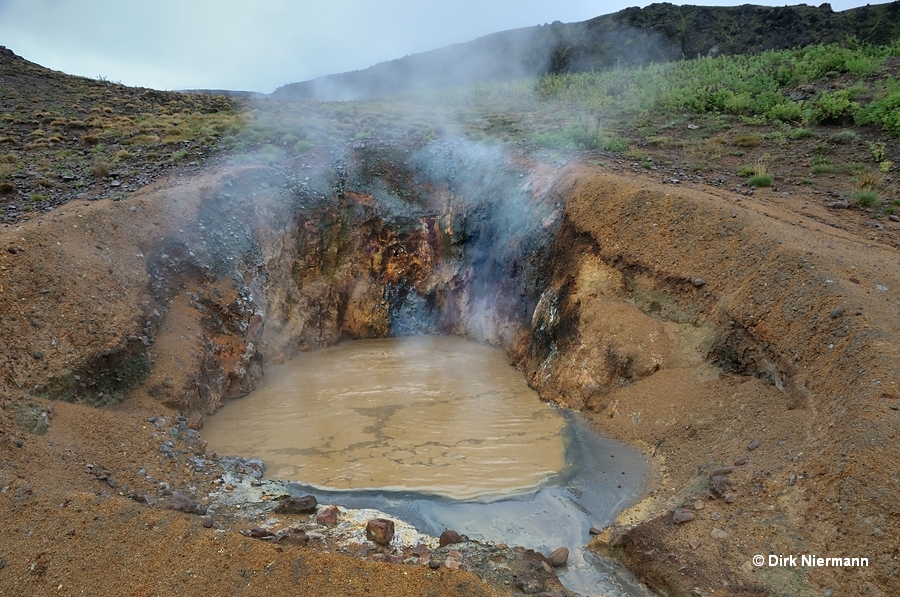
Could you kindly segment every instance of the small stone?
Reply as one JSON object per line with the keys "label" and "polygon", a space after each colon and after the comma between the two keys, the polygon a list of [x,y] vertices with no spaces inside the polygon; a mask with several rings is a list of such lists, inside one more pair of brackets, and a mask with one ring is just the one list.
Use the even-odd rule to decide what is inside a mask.
{"label": "small stone", "polygon": [[316,516],[316,523],[325,526],[331,527],[336,525],[338,521],[339,509],[335,506],[328,506],[320,511]]}
{"label": "small stone", "polygon": [[36,359],[40,359],[44,356],[42,351],[35,351],[32,356]]}
{"label": "small stone", "polygon": [[599,529],[595,527],[591,526],[588,532],[592,535],[598,535],[602,533],[602,529]]}
{"label": "small stone", "polygon": [[423,544],[419,543],[411,551],[412,554],[420,557],[427,556],[429,552],[427,546]]}
{"label": "small stone", "polygon": [[392,520],[381,518],[376,518],[367,522],[366,531],[366,536],[368,540],[381,545],[388,545],[394,537],[394,524]]}
{"label": "small stone", "polygon": [[15,446],[19,448],[23,447],[24,443],[23,440],[19,439],[17,439],[13,442]]}
{"label": "small stone", "polygon": [[729,536],[727,532],[717,528],[713,528],[711,532],[711,537],[718,540],[727,538]]}
{"label": "small stone", "polygon": [[726,493],[724,496],[724,501],[727,503],[732,503],[737,500],[737,495],[736,493],[730,492],[731,493]]}
{"label": "small stone", "polygon": [[849,201],[840,200],[836,201],[832,204],[830,206],[837,209],[845,209],[849,207]]}
{"label": "small stone", "polygon": [[439,546],[443,547],[450,544],[456,544],[460,542],[460,536],[457,532],[453,530],[447,529],[440,535],[439,540]]}
{"label": "small stone", "polygon": [[713,470],[708,473],[708,476],[711,478],[715,476],[719,476],[728,475],[736,469],[733,467],[722,467]]}
{"label": "small stone", "polygon": [[706,506],[704,501],[702,500],[696,500],[693,504],[694,509],[699,511],[700,510],[704,509]]}
{"label": "small stone", "polygon": [[208,528],[212,528],[213,526],[213,520],[211,516],[204,516],[201,521],[203,527]]}
{"label": "small stone", "polygon": [[255,527],[250,529],[248,533],[250,537],[255,538],[264,538],[271,537],[273,534],[269,531],[263,528],[259,527]]}
{"label": "small stone", "polygon": [[674,523],[679,524],[691,521],[695,519],[694,513],[686,509],[682,508],[675,508],[673,515],[673,519]]}
{"label": "small stone", "polygon": [[889,220],[896,222],[900,222],[900,215],[895,214],[891,214],[888,216]]}
{"label": "small stone", "polygon": [[433,570],[440,568],[441,564],[441,562],[437,560],[430,560],[428,563],[429,568]]}
{"label": "small stone", "polygon": [[192,514],[205,515],[207,511],[207,507],[189,498],[180,492],[178,491],[173,491],[168,506],[169,508],[175,510]]}
{"label": "small stone", "polygon": [[297,545],[303,545],[309,542],[309,538],[307,533],[300,529],[296,529],[291,527],[286,527],[276,532],[273,537],[273,540],[278,543],[285,543]]}
{"label": "small stone", "polygon": [[559,547],[546,557],[548,561],[553,567],[559,567],[565,565],[568,559],[569,555],[569,550],[565,547]]}
{"label": "small stone", "polygon": [[355,556],[362,557],[366,557],[369,552],[369,548],[367,544],[363,543],[362,544],[358,544],[354,546],[353,552]]}
{"label": "small stone", "polygon": [[835,593],[834,589],[830,588],[828,588],[823,592],[824,597],[832,597]]}
{"label": "small stone", "polygon": [[311,495],[299,497],[290,496],[280,501],[272,513],[285,514],[311,514],[316,512],[318,504],[317,499]]}
{"label": "small stone", "polygon": [[707,281],[705,278],[701,277],[694,277],[691,282],[694,287],[698,288],[702,287],[706,285]]}
{"label": "small stone", "polygon": [[731,486],[727,477],[720,475],[719,476],[715,476],[710,479],[710,489],[713,494],[718,497],[723,497]]}
{"label": "small stone", "polygon": [[761,443],[762,442],[758,439],[754,439],[747,447],[748,450],[753,451],[759,447]]}
{"label": "small stone", "polygon": [[748,460],[747,458],[743,458],[736,460],[734,463],[735,466],[743,466],[747,464]]}
{"label": "small stone", "polygon": [[700,547],[700,542],[696,540],[691,540],[689,543],[690,547],[694,550],[695,550]]}
{"label": "small stone", "polygon": [[836,308],[830,312],[830,318],[835,319],[840,317],[844,315],[845,311],[843,308]]}

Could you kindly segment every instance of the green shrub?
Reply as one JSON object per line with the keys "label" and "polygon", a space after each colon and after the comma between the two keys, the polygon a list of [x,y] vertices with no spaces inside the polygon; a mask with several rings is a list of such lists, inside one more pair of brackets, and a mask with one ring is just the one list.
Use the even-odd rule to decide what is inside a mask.
{"label": "green shrub", "polygon": [[811,118],[818,123],[835,123],[852,122],[854,116],[860,108],[860,103],[851,100],[849,91],[845,89],[832,92],[824,92],[813,102]]}
{"label": "green shrub", "polygon": [[863,208],[871,208],[878,204],[879,194],[877,191],[869,190],[858,190],[851,194],[852,201]]}
{"label": "green shrub", "polygon": [[774,179],[767,172],[766,165],[762,162],[757,162],[751,169],[751,175],[748,181],[748,185],[755,187],[767,187],[772,185]]}
{"label": "green shrub", "polygon": [[830,136],[830,140],[835,143],[840,144],[848,144],[856,141],[859,139],[859,135],[855,131],[849,130],[844,130],[833,134]]}
{"label": "green shrub", "polygon": [[564,150],[599,150],[615,152],[622,152],[626,150],[630,140],[617,137],[608,137],[598,127],[592,129],[584,126],[574,125],[553,131],[539,132],[533,136],[534,142],[539,146]]}
{"label": "green shrub", "polygon": [[770,120],[786,122],[795,122],[805,120],[808,116],[805,110],[802,102],[796,102],[790,101],[777,104],[771,107],[766,114]]}
{"label": "green shrub", "polygon": [[793,140],[799,140],[799,139],[815,137],[816,133],[810,129],[802,128],[797,128],[788,133],[788,137]]}

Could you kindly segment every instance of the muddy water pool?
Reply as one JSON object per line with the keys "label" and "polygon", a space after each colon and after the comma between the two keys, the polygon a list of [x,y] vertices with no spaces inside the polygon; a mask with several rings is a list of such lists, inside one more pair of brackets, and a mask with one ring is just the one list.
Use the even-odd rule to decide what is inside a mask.
{"label": "muddy water pool", "polygon": [[260,388],[243,399],[232,401],[207,421],[202,432],[210,451],[263,459],[268,478],[293,481],[292,490],[298,494],[311,493],[322,501],[352,508],[375,507],[436,536],[448,527],[475,538],[522,546],[548,553],[560,545],[570,548],[569,566],[559,570],[561,581],[578,594],[644,594],[623,571],[581,549],[590,539],[589,528],[609,525],[620,510],[636,499],[646,482],[647,464],[637,451],[595,435],[577,415],[543,404],[518,371],[509,365],[504,352],[456,337],[421,336],[402,338],[356,341],[301,355],[285,365],[270,368]]}

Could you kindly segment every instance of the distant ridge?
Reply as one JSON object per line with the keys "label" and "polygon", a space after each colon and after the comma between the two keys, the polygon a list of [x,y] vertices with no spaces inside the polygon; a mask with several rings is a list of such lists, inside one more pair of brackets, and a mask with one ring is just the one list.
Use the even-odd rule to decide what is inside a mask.
{"label": "distant ridge", "polygon": [[644,8],[631,8],[578,23],[544,25],[495,33],[471,41],[378,64],[363,70],[331,75],[308,81],[284,85],[273,92],[274,97],[285,99],[306,98],[325,100],[361,99],[389,95],[419,87],[441,88],[492,80],[508,80],[551,73],[581,72],[607,69],[617,65],[635,66],[717,54],[749,54],[821,43],[841,42],[852,36],[865,43],[884,44],[900,38],[900,4],[900,0],[835,13],[830,5],[775,7],[748,5],[732,7],[677,6],[669,3],[657,3]]}

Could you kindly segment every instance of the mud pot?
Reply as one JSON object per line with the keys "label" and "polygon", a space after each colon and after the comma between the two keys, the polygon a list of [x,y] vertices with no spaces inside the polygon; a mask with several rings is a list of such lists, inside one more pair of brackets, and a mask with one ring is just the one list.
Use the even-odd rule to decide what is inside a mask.
{"label": "mud pot", "polygon": [[[313,149],[277,164],[215,162],[150,185],[121,201],[76,201],[3,230],[0,254],[0,391],[0,522],[0,590],[10,594],[118,594],[125,585],[147,594],[234,593],[240,588],[327,595],[551,592],[564,590],[543,555],[564,544],[573,552],[564,578],[576,587],[599,560],[582,550],[590,526],[603,527],[588,548],[621,564],[652,589],[671,595],[820,595],[830,590],[874,596],[900,594],[896,560],[898,464],[900,270],[891,222],[877,232],[847,209],[839,217],[808,189],[762,190],[746,197],[700,183],[665,184],[617,159],[557,166],[552,157],[467,142],[387,140]],[[454,412],[466,399],[403,400],[406,415],[392,405],[329,402],[316,415],[343,413],[341,428],[310,425],[303,441],[271,445],[267,479],[260,462],[213,457],[204,439],[236,409],[256,398],[230,402],[278,380],[277,368],[298,355],[316,360],[352,341],[423,335],[454,336],[497,348],[551,409],[530,398],[502,414],[476,374],[477,415]],[[413,534],[402,546],[368,543],[348,505],[383,507],[435,534],[446,527],[491,541],[522,543],[533,551],[467,542],[439,547],[436,538]],[[490,455],[492,475],[461,470],[442,477],[434,467],[403,477],[420,456],[458,466],[456,456],[479,447],[520,444],[526,455]],[[343,507],[333,529],[310,515],[273,516],[281,501],[306,490]],[[869,567],[753,567],[754,554],[869,557]],[[458,439],[431,440],[432,420],[451,420]],[[473,442],[477,423],[503,418],[501,429],[487,427],[483,444]],[[398,477],[370,457],[379,454],[403,463]],[[247,457],[264,448],[253,439],[233,451]],[[329,463],[337,450],[351,458],[335,470]],[[365,388],[350,385],[353,400],[365,400]],[[456,349],[433,348],[453,362]],[[631,447],[600,442],[597,433]],[[401,573],[385,562],[408,562]],[[309,458],[290,462],[291,450]]]}
{"label": "mud pot", "polygon": [[547,554],[562,546],[570,550],[569,563],[559,574],[564,586],[578,594],[646,594],[628,574],[605,558],[584,552],[592,528],[603,528],[641,495],[648,467],[639,452],[596,435],[572,413],[543,404],[519,371],[511,367],[503,351],[451,336],[420,336],[351,342],[301,355],[269,371],[259,388],[240,400],[232,401],[207,420],[201,434],[214,453],[263,459],[267,477],[297,481],[289,486],[293,495],[314,494],[320,501],[355,508],[376,508],[410,523],[423,532],[437,536],[449,528],[475,539],[522,546]]}

